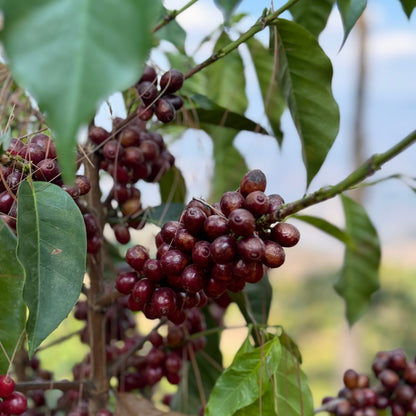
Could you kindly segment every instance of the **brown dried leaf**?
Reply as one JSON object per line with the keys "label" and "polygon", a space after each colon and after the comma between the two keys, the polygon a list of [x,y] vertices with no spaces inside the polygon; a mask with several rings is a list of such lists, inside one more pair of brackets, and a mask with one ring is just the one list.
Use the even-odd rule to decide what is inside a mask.
{"label": "brown dried leaf", "polygon": [[116,397],[116,405],[115,416],[188,416],[184,414],[172,411],[166,412],[156,408],[150,401],[139,395],[128,393],[119,393]]}

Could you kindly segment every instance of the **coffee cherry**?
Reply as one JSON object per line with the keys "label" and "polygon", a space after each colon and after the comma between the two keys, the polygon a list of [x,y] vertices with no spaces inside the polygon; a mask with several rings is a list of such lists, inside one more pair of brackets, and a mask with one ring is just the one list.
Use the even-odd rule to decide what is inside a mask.
{"label": "coffee cherry", "polygon": [[379,375],[378,373],[378,378],[383,385],[387,390],[394,390],[399,383],[400,379],[397,373],[392,370],[388,369],[384,369]]}
{"label": "coffee cherry", "polygon": [[196,236],[202,232],[204,227],[204,223],[207,218],[207,216],[203,210],[197,207],[188,207],[183,214],[181,218],[182,222],[187,230],[191,233]]}
{"label": "coffee cherry", "polygon": [[149,301],[150,301],[154,291],[154,284],[150,280],[146,278],[142,278],[141,280],[137,281],[134,285],[131,293],[133,297],[134,297],[136,301],[143,304]]}
{"label": "coffee cherry", "polygon": [[145,159],[142,150],[137,146],[130,146],[125,148],[124,157],[124,162],[127,166],[131,166],[133,167],[139,165],[143,163]]}
{"label": "coffee cherry", "polygon": [[164,362],[164,367],[167,372],[172,373],[177,373],[181,370],[182,366],[182,360],[180,356],[176,353],[175,352],[171,352],[166,355]]}
{"label": "coffee cherry", "polygon": [[107,140],[110,135],[110,133],[101,127],[93,126],[89,131],[89,132],[88,136],[91,141],[96,144],[101,144]]}
{"label": "coffee cherry", "polygon": [[250,262],[258,262],[262,261],[265,253],[265,244],[260,238],[256,237],[248,237],[242,239],[238,241],[237,246],[238,253],[243,260]]}
{"label": "coffee cherry", "polygon": [[242,193],[229,191],[224,193],[220,201],[221,212],[222,211],[226,217],[228,217],[230,213],[236,209],[241,208],[244,206],[245,202],[245,198],[240,194]]}
{"label": "coffee cherry", "polygon": [[25,396],[19,392],[15,391],[3,400],[3,407],[2,409],[3,413],[11,415],[20,415],[26,410],[27,406],[27,400]]}
{"label": "coffee cherry", "polygon": [[275,226],[271,230],[270,238],[278,243],[284,247],[291,247],[297,244],[300,238],[300,234],[297,228],[291,224],[285,223],[279,223]]}
{"label": "coffee cherry", "polygon": [[215,299],[216,298],[222,295],[226,291],[227,287],[226,282],[224,281],[218,280],[211,277],[212,278],[209,278],[204,289],[205,292],[207,296]]}
{"label": "coffee cherry", "polygon": [[130,272],[123,272],[119,274],[118,275],[115,284],[116,289],[121,293],[124,294],[130,294],[135,284],[138,280],[138,275],[136,272],[132,271]]}
{"label": "coffee cherry", "polygon": [[250,193],[256,191],[260,191],[264,192],[267,184],[266,178],[263,172],[259,169],[255,169],[246,173],[243,177],[240,183],[239,192],[245,197]]}
{"label": "coffee cherry", "polygon": [[128,225],[124,224],[116,224],[113,228],[114,234],[117,241],[121,244],[127,244],[130,240],[130,234]]}
{"label": "coffee cherry", "polygon": [[156,312],[160,316],[164,316],[168,315],[172,313],[176,310],[176,294],[171,288],[167,287],[159,287],[154,290],[151,300],[152,305]]}
{"label": "coffee cherry", "polygon": [[224,217],[215,214],[208,217],[204,222],[204,230],[207,236],[211,241],[218,237],[229,233],[229,226],[227,221]]}
{"label": "coffee cherry", "polygon": [[154,82],[157,80],[157,76],[156,72],[154,68],[150,66],[145,66],[143,73],[141,77],[138,82],[139,83],[146,81],[150,82]]}
{"label": "coffee cherry", "polygon": [[201,268],[208,268],[212,265],[212,261],[210,251],[210,245],[208,241],[200,240],[202,241],[197,241],[194,245],[192,249],[192,260],[195,265]]}
{"label": "coffee cherry", "polygon": [[143,104],[141,104],[137,109],[137,115],[139,118],[140,119],[144,121],[147,121],[151,119],[154,113],[154,107],[152,106],[147,106]]}
{"label": "coffee cherry", "polygon": [[237,248],[235,239],[229,235],[224,235],[219,237],[218,237],[211,243],[210,250],[211,257],[215,263],[222,264],[228,263],[234,260],[237,253]]}
{"label": "coffee cherry", "polygon": [[160,80],[160,87],[163,93],[168,94],[173,93],[177,91],[182,87],[184,80],[184,75],[179,71],[175,69],[171,69],[163,74]]}
{"label": "coffee cherry", "polygon": [[231,212],[228,218],[229,220],[229,227],[235,234],[239,236],[248,237],[252,235],[255,230],[256,225],[254,215],[245,209],[241,208],[235,210]]}
{"label": "coffee cherry", "polygon": [[172,244],[176,234],[179,229],[183,227],[183,225],[177,221],[167,221],[162,227],[160,232],[162,238],[164,242],[168,244]]}
{"label": "coffee cherry", "polygon": [[172,121],[175,117],[176,111],[172,104],[167,100],[163,98],[159,98],[156,103],[154,111],[156,116],[158,120],[164,123],[168,123]]}
{"label": "coffee cherry", "polygon": [[261,280],[264,274],[264,269],[262,264],[258,262],[248,262],[241,259],[234,264],[233,270],[233,276],[243,280],[248,283],[256,283]]}
{"label": "coffee cherry", "polygon": [[233,271],[234,263],[228,263],[224,264],[214,264],[214,265],[211,270],[211,277],[217,280],[221,280],[227,282],[231,281],[233,278]]}
{"label": "coffee cherry", "polygon": [[75,182],[78,186],[80,190],[80,195],[84,195],[88,193],[89,192],[91,187],[90,180],[84,175],[77,175]]}
{"label": "coffee cherry", "polygon": [[280,195],[276,194],[270,194],[272,195],[268,195],[269,205],[268,213],[271,214],[278,211],[282,206],[284,204],[284,200]]}
{"label": "coffee cherry", "polygon": [[181,274],[181,278],[180,280],[182,288],[187,292],[194,293],[198,292],[204,288],[205,284],[205,277],[201,269],[196,266],[192,264],[185,267]]}
{"label": "coffee cherry", "polygon": [[265,250],[263,260],[264,265],[270,268],[275,268],[280,267],[284,263],[285,259],[285,252],[281,245],[275,242],[270,240],[265,240]]}
{"label": "coffee cherry", "polygon": [[145,105],[148,105],[154,103],[158,96],[158,91],[156,86],[152,82],[148,81],[143,81],[138,84],[137,85],[137,89],[139,96]]}
{"label": "coffee cherry", "polygon": [[144,246],[140,245],[137,245],[132,247],[127,250],[125,258],[127,263],[134,269],[140,272],[142,271],[144,264],[147,259],[149,259],[149,255],[147,250]]}
{"label": "coffee cherry", "polygon": [[14,392],[15,388],[15,381],[9,376],[6,374],[2,374],[4,375],[0,375],[0,396],[1,398],[5,398],[9,396]]}
{"label": "coffee cherry", "polygon": [[176,110],[179,110],[184,105],[184,101],[182,97],[178,95],[173,95],[173,94],[171,95],[165,95],[164,98],[170,102]]}
{"label": "coffee cherry", "polygon": [[117,140],[113,139],[107,141],[104,146],[103,149],[103,154],[105,158],[111,161],[113,161],[121,159],[124,155],[124,149]]}
{"label": "coffee cherry", "polygon": [[345,371],[343,378],[344,385],[349,389],[353,389],[357,387],[358,379],[359,374],[354,370],[352,369],[348,369],[350,370]]}
{"label": "coffee cherry", "polygon": [[197,238],[193,235],[186,229],[184,228],[180,228],[176,233],[173,242],[174,246],[178,249],[184,252],[189,253],[191,252],[193,247],[197,241]]}
{"label": "coffee cherry", "polygon": [[130,147],[134,147],[139,145],[141,141],[140,138],[140,129],[135,126],[130,125],[125,127],[124,127],[122,131],[119,133],[118,138],[119,143],[125,148]]}
{"label": "coffee cherry", "polygon": [[394,391],[395,399],[396,401],[404,406],[407,406],[412,401],[415,396],[415,394],[414,389],[410,386],[406,384],[401,384],[396,387]]}
{"label": "coffee cherry", "polygon": [[58,164],[55,159],[48,159],[41,160],[38,164],[38,169],[34,171],[34,175],[37,180],[52,181],[60,176],[60,170]]}
{"label": "coffee cherry", "polygon": [[170,276],[179,276],[187,265],[188,264],[188,260],[184,253],[179,250],[174,249],[166,252],[160,259],[160,264],[163,271],[165,275]]}
{"label": "coffee cherry", "polygon": [[6,214],[8,214],[12,205],[14,201],[13,195],[6,190],[0,193],[0,212]]}
{"label": "coffee cherry", "polygon": [[122,214],[126,217],[134,217],[138,215],[139,215],[142,210],[142,204],[140,199],[136,198],[130,198],[125,202],[124,202],[121,208]]}
{"label": "coffee cherry", "polygon": [[151,281],[156,283],[161,281],[164,277],[160,263],[160,261],[156,259],[152,259],[148,258],[144,263],[142,271],[143,275]]}

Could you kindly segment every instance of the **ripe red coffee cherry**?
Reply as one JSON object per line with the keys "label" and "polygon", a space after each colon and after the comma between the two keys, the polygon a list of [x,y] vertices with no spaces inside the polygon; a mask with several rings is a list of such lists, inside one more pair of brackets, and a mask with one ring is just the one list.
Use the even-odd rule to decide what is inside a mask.
{"label": "ripe red coffee cherry", "polygon": [[384,369],[379,375],[378,373],[378,378],[383,385],[387,390],[394,390],[400,382],[400,378],[398,374],[394,371],[389,369]]}
{"label": "ripe red coffee cherry", "polygon": [[179,110],[184,105],[184,101],[182,97],[178,95],[173,95],[173,94],[171,95],[165,95],[164,98],[168,100],[173,106],[176,109],[174,110]]}
{"label": "ripe red coffee cherry", "polygon": [[160,264],[165,275],[170,276],[179,276],[187,265],[188,264],[188,260],[184,253],[179,250],[174,249],[168,251],[160,257]]}
{"label": "ripe red coffee cherry", "polygon": [[131,166],[133,167],[142,164],[145,160],[142,150],[137,146],[129,146],[125,148],[124,158],[124,162],[127,166]]}
{"label": "ripe red coffee cherry", "polygon": [[116,224],[113,228],[116,240],[121,244],[127,244],[130,240],[130,233],[128,225],[124,224]]}
{"label": "ripe red coffee cherry", "polygon": [[250,193],[256,191],[260,191],[264,192],[266,188],[267,180],[266,182],[266,177],[262,171],[258,169],[256,169],[248,172],[244,175],[240,183],[239,192],[245,197]]}
{"label": "ripe red coffee cherry", "polygon": [[256,262],[248,262],[241,259],[234,264],[233,270],[233,274],[236,278],[240,279],[244,279],[248,283],[256,283],[261,280],[264,274],[264,268],[262,263]]}
{"label": "ripe red coffee cherry", "polygon": [[270,204],[267,196],[264,192],[260,191],[254,191],[247,195],[244,206],[247,209],[256,217],[263,215],[268,213]]}
{"label": "ripe red coffee cherry", "polygon": [[193,199],[188,203],[187,208],[195,207],[201,209],[206,215],[208,217],[213,213],[211,209],[208,205],[201,202],[197,200]]}
{"label": "ripe red coffee cherry", "polygon": [[2,374],[4,375],[0,375],[0,398],[4,398],[9,396],[14,392],[15,386],[15,381],[9,376],[6,374]]}
{"label": "ripe red coffee cherry", "polygon": [[204,227],[204,223],[207,218],[207,216],[203,210],[197,207],[188,207],[183,214],[181,218],[182,222],[187,230],[195,236],[196,236],[202,232]]}
{"label": "ripe red coffee cherry", "polygon": [[260,238],[252,236],[254,237],[250,237],[244,238],[238,241],[237,245],[237,249],[240,256],[243,260],[251,262],[251,261],[258,262],[262,261],[265,253],[265,244]]}
{"label": "ripe red coffee cherry", "polygon": [[3,407],[2,409],[3,413],[11,415],[18,415],[23,414],[27,407],[27,400],[25,396],[21,392],[14,391],[12,394],[3,400]]}
{"label": "ripe red coffee cherry", "polygon": [[75,182],[78,186],[80,190],[80,195],[84,195],[88,193],[89,192],[91,187],[90,181],[87,176],[81,175],[77,175]]}
{"label": "ripe red coffee cherry", "polygon": [[144,140],[140,143],[139,148],[142,152],[145,160],[149,162],[155,161],[159,156],[160,154],[160,150],[158,144],[152,140]]}
{"label": "ripe red coffee cherry", "polygon": [[276,194],[270,194],[272,195],[268,195],[269,204],[269,208],[268,213],[272,214],[280,209],[284,203],[284,200],[280,195]]}
{"label": "ripe red coffee cherry", "polygon": [[181,276],[180,282],[183,289],[188,292],[193,293],[198,292],[204,288],[205,284],[205,276],[202,270],[193,264],[186,266],[184,270],[182,271]]}
{"label": "ripe red coffee cherry", "polygon": [[225,293],[227,288],[227,283],[224,281],[218,280],[211,277],[208,280],[204,289],[204,291],[207,296],[215,299]]}
{"label": "ripe red coffee cherry", "polygon": [[234,238],[229,235],[225,235],[218,237],[211,243],[210,250],[211,257],[214,262],[220,264],[225,264],[233,261],[235,257],[237,252],[236,241]]}
{"label": "ripe red coffee cherry", "polygon": [[100,144],[107,140],[110,135],[110,133],[103,128],[101,127],[93,126],[89,131],[89,132],[88,136],[91,141],[96,144]]}
{"label": "ripe red coffee cherry", "polygon": [[171,69],[163,74],[160,80],[160,88],[164,94],[168,94],[173,93],[177,91],[182,87],[184,80],[184,75],[179,71],[175,69]]}
{"label": "ripe red coffee cherry", "polygon": [[171,352],[166,355],[164,362],[164,366],[166,370],[167,371],[171,373],[176,373],[180,371],[182,367],[182,360],[180,356],[176,353],[175,352]]}
{"label": "ripe red coffee cherry", "polygon": [[278,243],[284,247],[291,247],[297,244],[300,238],[300,234],[297,228],[291,224],[285,223],[279,223],[271,229],[270,238]]}
{"label": "ripe red coffee cherry", "polygon": [[195,265],[202,268],[208,268],[212,265],[212,261],[210,251],[210,243],[206,241],[202,240],[196,242],[192,249],[192,260]]}
{"label": "ripe red coffee cherry", "polygon": [[127,250],[125,258],[127,263],[134,269],[140,272],[142,271],[145,261],[149,258],[149,254],[147,250],[144,246],[140,245],[137,245],[132,247]]}
{"label": "ripe red coffee cherry", "polygon": [[221,210],[226,217],[228,217],[230,213],[236,209],[241,208],[243,207],[245,203],[245,199],[244,198],[241,194],[240,192],[230,191],[226,192],[225,192],[221,198],[220,203]]}
{"label": "ripe red coffee cherry", "polygon": [[183,225],[177,221],[167,221],[162,227],[160,232],[162,238],[164,242],[168,244],[172,244],[176,234],[178,230],[179,229],[183,227]]}
{"label": "ripe red coffee cherry", "polygon": [[252,213],[245,209],[241,208],[235,210],[231,212],[228,218],[229,222],[229,227],[236,235],[241,236],[247,237],[251,236],[254,232],[256,227],[255,219]]}
{"label": "ripe red coffee cherry", "polygon": [[228,221],[223,217],[219,215],[214,214],[209,216],[204,222],[204,230],[207,236],[211,241],[218,237],[222,235],[228,234],[230,229],[229,228]]}
{"label": "ripe red coffee cherry", "polygon": [[141,143],[140,136],[140,130],[138,127],[131,125],[127,126],[129,127],[124,127],[122,131],[119,133],[118,137],[119,143],[124,147],[137,146]]}
{"label": "ripe red coffee cherry", "polygon": [[153,82],[155,82],[157,78],[157,76],[156,72],[154,68],[150,66],[145,66],[143,73],[141,77],[138,82],[139,83],[146,81]]}
{"label": "ripe red coffee cherry", "polygon": [[14,200],[13,196],[6,190],[0,193],[0,212],[6,214],[8,214],[13,204]]}
{"label": "ripe red coffee cherry", "polygon": [[103,148],[103,154],[105,158],[110,160],[112,161],[121,159],[124,155],[124,149],[117,140],[113,139],[112,139],[107,142],[106,143]]}
{"label": "ripe red coffee cherry", "polygon": [[197,241],[197,238],[193,235],[185,228],[180,228],[175,235],[175,237],[173,241],[175,247],[180,250],[184,252],[189,253],[191,252],[194,245]]}
{"label": "ripe red coffee cherry", "polygon": [[233,278],[233,271],[234,263],[228,263],[224,264],[214,264],[214,265],[211,270],[211,277],[217,280],[221,280],[227,282],[231,281]]}
{"label": "ripe red coffee cherry", "polygon": [[132,271],[130,272],[123,272],[119,274],[118,275],[115,284],[116,289],[121,293],[124,294],[129,294],[132,290],[134,286],[138,279],[138,275],[136,272]]}
{"label": "ripe red coffee cherry", "polygon": [[167,287],[159,287],[154,290],[151,300],[152,305],[156,312],[160,316],[166,316],[172,314],[176,309],[176,294],[171,288]]}
{"label": "ripe red coffee cherry", "polygon": [[39,169],[35,170],[34,175],[37,180],[52,181],[58,178],[60,174],[60,170],[58,164],[55,159],[48,159],[50,158],[42,160],[37,164],[38,168]]}
{"label": "ripe red coffee cherry", "polygon": [[160,263],[160,261],[156,259],[148,259],[144,264],[142,272],[145,277],[146,277],[153,282],[160,282],[163,278],[164,277]]}
{"label": "ripe red coffee cherry", "polygon": [[144,304],[150,300],[154,291],[154,284],[150,280],[146,278],[142,278],[141,280],[137,281],[134,285],[131,293],[137,302]]}

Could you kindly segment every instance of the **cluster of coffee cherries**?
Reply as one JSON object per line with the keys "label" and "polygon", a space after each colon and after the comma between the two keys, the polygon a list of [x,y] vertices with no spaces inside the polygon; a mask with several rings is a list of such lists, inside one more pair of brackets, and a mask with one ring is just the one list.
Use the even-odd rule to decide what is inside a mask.
{"label": "cluster of coffee cherries", "polygon": [[268,215],[276,212],[284,202],[280,195],[265,195],[266,177],[261,170],[252,170],[244,175],[238,191],[226,192],[218,203],[211,205],[199,200],[192,200],[183,212],[179,221],[172,221],[165,223],[156,237],[157,254],[155,259],[151,258],[146,248],[140,245],[134,246],[127,250],[126,261],[134,270],[121,273],[116,278],[116,288],[120,293],[128,295],[128,307],[135,311],[141,310],[148,319],[155,319],[165,316],[174,323],[181,323],[185,318],[184,309],[205,306],[208,299],[218,298],[227,291],[238,292],[244,289],[246,283],[255,283],[261,280],[266,268],[276,268],[282,265],[285,259],[284,247],[294,246],[299,240],[299,232],[293,225],[285,223],[272,224],[267,221]]}
{"label": "cluster of coffee cherries", "polygon": [[24,413],[27,407],[27,400],[25,395],[15,390],[15,381],[8,374],[0,375],[0,415],[4,416],[15,415],[20,415]]}
{"label": "cluster of coffee cherries", "polygon": [[138,108],[137,113],[140,119],[145,121],[150,120],[154,114],[160,122],[168,123],[175,119],[176,111],[183,106],[184,102],[181,96],[174,94],[182,87],[184,80],[184,75],[179,71],[175,69],[171,69],[163,74],[160,79],[158,89],[158,77],[155,69],[150,66],[146,66],[143,74],[135,86],[142,103]]}
{"label": "cluster of coffee cherries", "polygon": [[[164,377],[172,384],[178,384],[180,380],[180,372],[183,360],[189,360],[191,355],[204,348],[206,341],[204,336],[189,339],[190,335],[198,333],[206,329],[205,319],[200,310],[196,308],[186,310],[186,319],[181,325],[175,325],[168,321],[165,337],[155,330],[145,337],[138,332],[133,313],[126,306],[127,297],[120,297],[106,310],[106,324],[105,328],[106,344],[106,358],[107,364],[113,376],[118,378],[118,391],[141,390],[155,385]],[[78,301],[74,311],[74,317],[79,320],[84,320],[86,324],[80,335],[81,341],[88,343],[87,301]],[[74,380],[81,380],[90,375],[90,358],[88,354],[82,362],[74,366],[73,371]],[[73,401],[76,395],[76,402],[80,402],[79,392],[71,391],[64,394],[60,401]],[[122,366],[117,366],[118,360],[138,345]]]}
{"label": "cluster of coffee cherries", "polygon": [[9,159],[6,165],[0,165],[1,172],[0,185],[0,213],[7,224],[14,230],[16,229],[17,201],[16,195],[20,184],[29,174],[36,181],[45,181],[53,183],[65,189],[78,204],[81,196],[89,192],[90,188],[90,183],[87,177],[83,175],[77,175],[75,184],[70,187],[63,183],[59,166],[56,157],[56,151],[55,146],[51,138],[45,134],[40,133],[31,137],[29,141],[25,142],[16,138],[12,139],[6,153]]}
{"label": "cluster of coffee cherries", "polygon": [[327,397],[322,401],[326,410],[338,416],[378,416],[378,410],[390,409],[392,416],[405,416],[409,414],[416,415],[416,362],[407,360],[406,354],[400,349],[378,352],[372,365],[372,370],[378,382],[376,386],[370,388],[369,377],[350,369],[345,372],[343,377],[344,387],[338,392],[338,398]]}

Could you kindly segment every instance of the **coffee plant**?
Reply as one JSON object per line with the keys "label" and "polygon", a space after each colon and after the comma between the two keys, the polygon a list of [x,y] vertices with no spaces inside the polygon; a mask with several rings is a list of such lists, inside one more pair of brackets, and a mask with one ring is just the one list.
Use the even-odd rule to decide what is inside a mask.
{"label": "coffee plant", "polygon": [[[334,289],[344,299],[348,324],[353,325],[369,308],[372,295],[379,287],[380,245],[377,232],[364,208],[347,193],[358,185],[375,185],[366,179],[416,141],[415,131],[385,150],[370,157],[341,181],[306,194],[297,201],[285,201],[285,195],[267,193],[267,179],[260,165],[250,171],[232,143],[240,130],[273,137],[282,145],[280,116],[288,108],[300,139],[308,189],[338,135],[340,113],[331,89],[332,65],[317,40],[334,8],[344,23],[344,44],[366,7],[366,0],[290,0],[259,12],[256,23],[239,33],[238,0],[217,0],[210,7],[220,8],[225,23],[205,39],[215,44],[210,57],[198,63],[185,52],[185,32],[175,19],[199,0],[192,0],[171,11],[157,1],[134,0],[44,1],[0,0],[2,41],[5,62],[0,67],[0,415],[90,415],[216,415],[307,415],[325,411],[339,416],[416,415],[416,365],[401,349],[378,352],[372,367],[374,378],[350,368],[343,376],[344,386],[315,409],[297,344],[282,326],[267,325],[272,295],[268,271],[285,266],[285,253],[290,249],[294,260],[302,228],[291,223],[290,216],[316,227],[345,244],[344,263]],[[212,139],[215,164],[210,194],[187,196],[185,179],[170,149],[171,140],[189,129],[203,129]],[[37,353],[51,345],[49,336],[70,314],[83,325],[82,329],[57,341],[63,343],[75,335],[89,348],[84,358],[73,364],[71,379],[58,379],[44,367]],[[227,368],[223,368],[220,343],[226,309],[235,303],[244,318],[248,335]],[[266,123],[246,118],[245,70],[239,46],[244,45],[254,68],[263,101]],[[334,197],[341,198],[346,224],[344,230],[322,218],[296,214],[308,207]],[[127,116],[117,117],[110,106],[111,128],[97,122],[98,105],[114,92],[122,93]],[[159,187],[161,205],[149,207],[141,193],[146,182]],[[145,245],[139,236],[148,232],[150,223],[158,227],[152,242]],[[412,0],[399,0],[408,18],[416,5]],[[270,45],[265,45],[254,36],[261,31],[270,32]],[[163,56],[164,65],[152,57],[154,51]]]}

